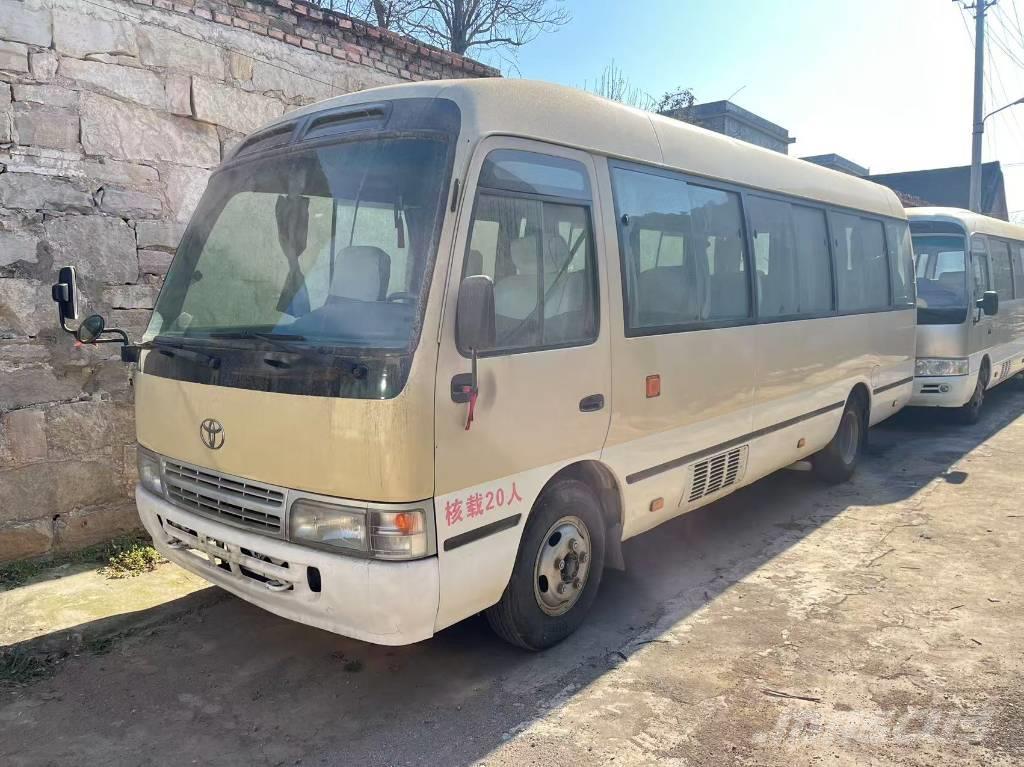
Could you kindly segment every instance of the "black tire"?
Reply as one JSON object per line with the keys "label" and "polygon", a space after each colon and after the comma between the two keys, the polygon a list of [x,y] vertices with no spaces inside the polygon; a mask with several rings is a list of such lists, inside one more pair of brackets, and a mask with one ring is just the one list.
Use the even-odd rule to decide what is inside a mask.
{"label": "black tire", "polygon": [[[549,487],[538,500],[531,514],[521,541],[512,575],[498,603],[487,609],[486,616],[493,630],[505,641],[531,651],[538,651],[553,646],[571,634],[582,624],[598,592],[604,564],[605,526],[597,497],[586,484],[577,480],[565,480]],[[541,582],[544,586],[543,592],[551,599],[558,599],[545,575],[537,578],[541,560],[554,554],[552,527],[567,519],[575,520],[585,526],[589,542],[589,550],[582,564],[587,565],[578,595],[574,595],[572,579],[559,584],[570,594],[565,598],[575,600],[560,614],[550,614],[552,606],[542,607]],[[567,560],[574,555],[570,553],[565,559],[555,559],[567,564],[562,572],[568,575],[580,573],[579,555],[574,563],[576,570],[571,572]],[[567,543],[575,537],[564,540],[559,532],[556,544]],[[581,551],[587,550],[585,542]]]}
{"label": "black tire", "polygon": [[963,425],[974,425],[980,421],[988,379],[988,368],[985,364],[979,373],[975,388],[970,399],[956,411],[956,418],[959,423]]}
{"label": "black tire", "polygon": [[829,484],[838,484],[848,481],[854,474],[866,442],[868,421],[866,409],[861,396],[853,395],[847,401],[836,434],[826,447],[812,457],[813,468],[818,477]]}

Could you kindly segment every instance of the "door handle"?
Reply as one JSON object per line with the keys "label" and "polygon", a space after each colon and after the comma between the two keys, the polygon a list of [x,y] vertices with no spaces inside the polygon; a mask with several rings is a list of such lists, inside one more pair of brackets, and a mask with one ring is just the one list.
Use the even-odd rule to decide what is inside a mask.
{"label": "door handle", "polygon": [[582,412],[594,412],[599,411],[604,408],[605,400],[603,394],[594,394],[582,398],[579,403],[579,410]]}
{"label": "door handle", "polygon": [[450,392],[452,401],[456,403],[464,404],[470,401],[470,391],[472,387],[472,374],[468,373],[463,373],[454,375],[451,381],[451,388]]}

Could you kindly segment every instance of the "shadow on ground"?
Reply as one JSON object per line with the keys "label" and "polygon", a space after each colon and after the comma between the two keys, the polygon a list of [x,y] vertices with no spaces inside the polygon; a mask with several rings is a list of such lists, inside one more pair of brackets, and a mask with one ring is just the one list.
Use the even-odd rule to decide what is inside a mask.
{"label": "shadow on ground", "polygon": [[652,626],[678,622],[710,602],[736,582],[852,506],[864,508],[905,500],[939,476],[956,485],[972,481],[969,472],[954,467],[958,460],[1015,419],[1024,407],[1024,391],[1009,385],[991,392],[982,422],[972,427],[956,426],[944,411],[907,411],[873,431],[864,467],[850,484],[828,489],[807,473],[783,472],[626,543],[627,572],[607,572],[595,610],[581,632],[544,654],[528,655],[500,642],[478,615],[418,645],[396,648],[372,646],[285,621],[233,598],[106,648],[108,652],[72,658],[55,676],[0,696],[0,763],[13,766],[44,763],[165,764],[237,764],[470,765],[485,757],[509,736],[628,658]]}

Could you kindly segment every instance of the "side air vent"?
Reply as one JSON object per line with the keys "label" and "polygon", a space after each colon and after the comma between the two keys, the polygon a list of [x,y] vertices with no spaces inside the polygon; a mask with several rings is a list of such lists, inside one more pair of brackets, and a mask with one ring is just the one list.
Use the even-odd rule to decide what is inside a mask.
{"label": "side air vent", "polygon": [[748,446],[744,445],[713,456],[693,465],[691,471],[689,489],[685,496],[686,502],[690,504],[720,491],[739,482],[745,472],[747,462]]}
{"label": "side air vent", "polygon": [[1012,364],[1009,360],[1003,363],[1002,363],[1000,375],[998,376],[1000,380],[1004,380],[1009,376],[1011,369]]}

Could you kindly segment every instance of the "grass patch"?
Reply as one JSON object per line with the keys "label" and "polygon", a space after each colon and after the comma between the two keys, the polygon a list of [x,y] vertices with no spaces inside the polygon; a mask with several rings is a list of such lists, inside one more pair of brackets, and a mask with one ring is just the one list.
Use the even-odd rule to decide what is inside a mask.
{"label": "grass patch", "polygon": [[[105,571],[112,566],[116,567],[118,573],[108,572],[111,577],[126,577],[153,569],[161,560],[158,555],[152,566],[144,563],[153,558],[148,554],[125,553],[148,548],[156,556],[156,552],[150,545],[150,539],[142,532],[136,534],[123,536],[109,542],[92,546],[79,551],[56,555],[47,559],[28,560],[0,565],[0,590],[10,589],[23,585],[33,578],[53,569],[71,564],[94,564]],[[118,565],[113,564],[113,558],[118,558]]]}
{"label": "grass patch", "polygon": [[164,560],[157,550],[147,543],[135,540],[119,547],[110,555],[107,565],[101,570],[108,578],[121,578],[134,577],[153,570]]}
{"label": "grass patch", "polygon": [[7,652],[0,652],[0,686],[24,686],[49,673],[52,665],[46,658],[15,650]]}

